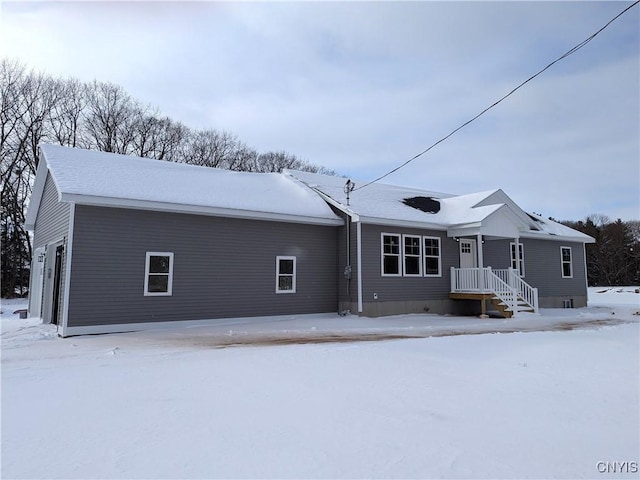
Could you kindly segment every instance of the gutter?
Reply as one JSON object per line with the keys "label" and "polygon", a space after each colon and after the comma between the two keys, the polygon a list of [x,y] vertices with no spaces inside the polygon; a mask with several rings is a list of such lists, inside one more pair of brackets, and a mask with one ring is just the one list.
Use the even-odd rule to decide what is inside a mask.
{"label": "gutter", "polygon": [[78,194],[63,193],[60,201],[83,205],[144,210],[149,211],[158,211],[176,213],[185,213],[214,216],[258,220],[279,221],[283,222],[322,225],[339,226],[344,225],[344,221],[339,217],[331,218],[316,217],[270,212],[264,212],[218,207],[211,207],[199,205],[178,204],[174,203],[132,199],[95,196]]}

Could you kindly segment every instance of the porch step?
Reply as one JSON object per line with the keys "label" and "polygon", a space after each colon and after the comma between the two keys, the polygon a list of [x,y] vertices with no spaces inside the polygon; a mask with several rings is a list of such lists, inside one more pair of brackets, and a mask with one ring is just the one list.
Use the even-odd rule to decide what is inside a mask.
{"label": "porch step", "polygon": [[[502,300],[497,297],[492,297],[491,300],[492,303],[502,315],[506,318],[513,318],[514,311],[505,304]],[[534,313],[534,309],[519,299],[516,308],[517,311],[520,312]]]}

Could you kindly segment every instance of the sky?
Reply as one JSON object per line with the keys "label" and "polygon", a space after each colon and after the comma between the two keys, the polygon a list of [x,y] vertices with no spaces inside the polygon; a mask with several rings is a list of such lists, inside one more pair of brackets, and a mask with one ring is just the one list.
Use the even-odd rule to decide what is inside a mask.
{"label": "sky", "polygon": [[[0,54],[57,77],[118,83],[137,100],[192,128],[228,131],[257,151],[285,151],[348,176],[359,186],[384,174],[419,153],[483,110],[555,59],[597,31],[632,2],[143,2],[0,2]],[[618,19],[578,52],[562,60],[474,122],[382,182],[458,194],[501,188],[525,210],[561,220],[580,220],[593,213],[626,220],[640,219],[640,4]]]}

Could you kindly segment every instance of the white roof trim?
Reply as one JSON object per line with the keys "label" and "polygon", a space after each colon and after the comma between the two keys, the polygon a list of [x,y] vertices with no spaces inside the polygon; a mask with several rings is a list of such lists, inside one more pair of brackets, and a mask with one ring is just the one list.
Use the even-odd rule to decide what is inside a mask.
{"label": "white roof trim", "polygon": [[399,227],[406,227],[442,231],[446,231],[447,227],[445,225],[438,223],[431,223],[419,221],[402,220],[398,220],[376,217],[371,217],[359,216],[357,220],[353,220],[364,224],[381,225],[385,225]]}
{"label": "white roof trim", "polygon": [[547,232],[541,231],[529,231],[525,232],[522,232],[520,236],[522,238],[538,239],[547,241],[551,240],[554,241],[558,241],[578,243],[587,243],[592,244],[597,243],[595,239],[587,235],[583,237],[561,235],[551,234]]}
{"label": "white roof trim", "polygon": [[64,193],[60,201],[83,205],[143,210],[193,214],[244,219],[275,221],[294,223],[340,226],[345,223],[341,218],[325,218],[285,214],[213,207],[179,204],[167,202],[162,202],[94,196]]}

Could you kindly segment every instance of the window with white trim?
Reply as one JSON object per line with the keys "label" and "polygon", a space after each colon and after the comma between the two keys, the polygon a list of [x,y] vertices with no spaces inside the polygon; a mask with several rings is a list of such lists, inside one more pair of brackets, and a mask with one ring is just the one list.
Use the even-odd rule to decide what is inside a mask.
{"label": "window with white trim", "polygon": [[388,234],[382,233],[382,250],[381,254],[382,258],[382,276],[401,276],[400,265],[400,258],[401,254],[400,247],[400,235],[396,234]]}
{"label": "window with white trim", "polygon": [[174,254],[171,252],[146,252],[144,292],[144,296],[172,296],[173,264]]}
{"label": "window with white trim", "polygon": [[421,240],[421,236],[403,235],[404,269],[404,276],[421,276],[421,259],[422,255]]}
{"label": "window with white trim", "polygon": [[424,276],[441,276],[441,260],[440,237],[427,237],[423,237],[424,249]]}
{"label": "window with white trim", "polygon": [[561,256],[562,278],[573,278],[572,259],[572,254],[571,247],[560,247],[561,252]]}
{"label": "window with white trim", "polygon": [[524,248],[522,243],[517,243],[517,252],[515,242],[510,242],[511,262],[511,268],[517,271],[521,278],[525,276],[524,252]]}
{"label": "window with white trim", "polygon": [[296,256],[276,256],[276,293],[296,293]]}

